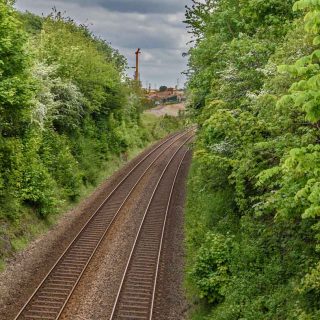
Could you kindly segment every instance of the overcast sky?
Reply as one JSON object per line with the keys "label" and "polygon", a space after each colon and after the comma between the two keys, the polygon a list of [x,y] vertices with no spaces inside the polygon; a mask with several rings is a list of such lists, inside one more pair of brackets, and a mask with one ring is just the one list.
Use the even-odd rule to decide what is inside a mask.
{"label": "overcast sky", "polygon": [[[177,84],[177,79],[180,79],[180,88],[186,80],[180,73],[186,69],[187,58],[182,57],[182,53],[187,51],[186,43],[190,41],[183,22],[186,3],[190,4],[191,0],[16,0],[16,7],[22,11],[26,10],[41,15],[50,13],[54,5],[60,11],[64,12],[78,22],[89,24],[92,31],[97,35],[105,39],[121,52],[129,60],[129,66],[135,66],[135,57],[134,53],[139,46],[142,50],[140,71],[142,83],[146,87],[146,82],[151,83],[153,87],[163,85],[173,86]],[[127,72],[131,77],[135,71],[131,69]]]}

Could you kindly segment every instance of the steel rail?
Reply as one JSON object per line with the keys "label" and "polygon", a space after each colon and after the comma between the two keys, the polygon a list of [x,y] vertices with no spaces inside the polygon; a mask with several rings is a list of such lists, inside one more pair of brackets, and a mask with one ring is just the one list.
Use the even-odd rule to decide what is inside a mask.
{"label": "steel rail", "polygon": [[151,303],[149,320],[152,320],[155,302],[156,291],[160,266],[161,254],[162,254],[164,238],[168,215],[169,214],[170,206],[172,202],[172,198],[177,178],[181,168],[183,162],[186,157],[187,153],[191,150],[188,149],[185,153],[180,163],[177,171],[175,175],[173,183],[171,187],[168,204],[167,205],[165,216],[161,237],[159,249],[157,262],[156,269],[154,284],[153,288],[152,299]]}
{"label": "steel rail", "polygon": [[134,185],[125,199],[122,203],[120,207],[115,214],[110,224],[108,225],[100,240],[93,251],[78,278],[66,300],[63,305],[59,313],[55,318],[49,317],[47,318],[54,319],[58,319],[60,316],[71,296],[78,284],[83,274],[100,244],[103,239],[116,219],[123,206],[138,184],[142,179],[151,167],[174,143],[178,141],[194,129],[191,129],[187,131],[182,133],[178,133],[168,138],[155,148],[150,151],[147,155],[134,166],[117,185],[109,194],[102,203],[95,211],[88,220],[86,224],[83,226],[79,232],[71,242],[70,244],[60,256],[54,265],[47,274],[42,281],[34,291],[28,300],[14,319],[17,320],[21,317],[32,300],[35,297],[39,290],[44,284],[51,274],[59,264],[68,252],[72,246],[89,225],[90,223],[97,214],[110,198],[118,189],[130,176],[136,168],[137,168],[152,154],[163,146],[168,142],[170,143],[151,163],[144,171],[138,180]]}
{"label": "steel rail", "polygon": [[[144,214],[143,218],[136,236],[133,246],[131,250],[123,276],[120,285],[113,307],[111,315],[109,319],[112,320],[116,319],[115,314],[116,316],[116,311],[119,304],[121,294],[123,290],[124,284],[125,283],[129,268],[133,258],[134,253],[137,247],[138,241],[141,235],[141,232],[145,222],[156,193],[161,182],[170,165],[173,161],[178,152],[183,148],[186,143],[192,139],[190,136],[185,143],[178,148],[169,161],[164,169],[154,190],[147,207]],[[183,157],[178,166],[174,180],[173,185],[174,186],[178,172],[184,159],[187,152],[186,152]],[[173,187],[171,187],[165,215],[166,216],[168,212],[168,208],[170,204],[172,193]],[[152,299],[154,299],[154,295],[152,293]],[[158,252],[158,256],[162,253]],[[127,317],[132,319],[135,317]],[[162,229],[164,231],[164,225]],[[166,217],[165,219],[166,222]],[[160,249],[161,251],[161,246]],[[153,306],[153,301],[152,304]]]}

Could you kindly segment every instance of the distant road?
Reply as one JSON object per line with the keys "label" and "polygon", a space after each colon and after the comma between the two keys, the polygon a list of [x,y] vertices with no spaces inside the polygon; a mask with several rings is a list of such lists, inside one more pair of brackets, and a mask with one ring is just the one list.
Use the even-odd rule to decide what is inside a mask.
{"label": "distant road", "polygon": [[178,116],[179,112],[179,111],[183,111],[185,110],[185,106],[184,102],[179,104],[165,105],[161,105],[154,108],[146,111],[146,113],[149,113],[159,117],[166,115],[174,116]]}

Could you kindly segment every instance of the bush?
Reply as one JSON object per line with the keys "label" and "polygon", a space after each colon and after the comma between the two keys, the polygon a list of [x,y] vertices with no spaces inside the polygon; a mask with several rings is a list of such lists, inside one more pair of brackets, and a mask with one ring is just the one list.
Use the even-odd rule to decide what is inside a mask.
{"label": "bush", "polygon": [[13,1],[0,1],[0,216],[1,224],[0,233],[1,239],[5,239],[4,246],[1,242],[0,255],[5,257],[16,249],[22,248],[35,234],[32,230],[45,229],[55,215],[80,198],[86,192],[114,170],[131,154],[144,147],[150,142],[177,128],[179,122],[168,119],[158,122],[157,126],[163,126],[161,132],[148,127],[141,118],[141,114],[145,108],[145,98],[141,89],[132,81],[126,78],[125,72],[127,63],[124,57],[105,41],[94,36],[86,26],[76,24],[71,18],[67,18],[55,11],[47,17],[38,17],[29,13],[17,13],[13,8]]}
{"label": "bush", "polygon": [[[318,288],[316,284],[319,273],[318,267],[320,194],[319,159],[319,49],[319,5],[313,1],[305,0],[297,1],[292,12],[291,7],[295,1],[261,0],[240,1],[228,0],[202,2],[194,1],[194,6],[187,9],[187,21],[196,38],[195,47],[190,50],[189,117],[199,125],[198,137],[195,147],[194,168],[189,179],[186,227],[188,260],[187,277],[189,291],[207,307],[197,313],[200,319],[265,319],[318,319],[320,310]],[[232,244],[223,259],[222,266],[228,273],[215,273],[218,268],[215,255],[225,251],[215,240],[208,244],[207,235],[222,236],[225,240],[232,238]],[[218,198],[227,204],[228,211],[222,212]]]}
{"label": "bush", "polygon": [[195,258],[194,264],[190,275],[198,288],[200,297],[207,299],[209,303],[218,303],[224,300],[225,288],[228,283],[230,277],[229,274],[228,260],[230,257],[230,247],[231,240],[220,234],[211,233],[207,233],[201,246]]}

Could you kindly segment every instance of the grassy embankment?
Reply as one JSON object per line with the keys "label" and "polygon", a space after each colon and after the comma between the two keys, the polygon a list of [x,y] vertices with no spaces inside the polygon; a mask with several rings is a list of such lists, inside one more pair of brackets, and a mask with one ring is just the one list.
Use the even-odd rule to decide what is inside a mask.
{"label": "grassy embankment", "polygon": [[127,62],[123,56],[108,43],[92,34],[86,26],[78,25],[70,18],[64,18],[58,11],[45,18],[29,14],[22,14],[15,11],[11,3],[0,1],[0,8],[0,256],[0,266],[4,268],[4,261],[26,246],[34,238],[48,229],[62,213],[74,206],[91,192],[98,184],[109,176],[123,164],[123,158],[131,158],[151,143],[179,127],[179,120],[166,117],[160,120],[144,113],[147,105],[143,93],[137,84],[126,77]]}
{"label": "grassy embankment", "polygon": [[194,1],[194,6],[187,10],[187,23],[195,38],[194,47],[190,50],[189,109],[190,119],[199,125],[192,168],[189,177],[186,216],[186,248],[187,254],[186,285],[193,307],[189,318],[195,320],[276,320],[320,320],[320,221],[320,95],[320,2],[311,0],[249,0],[245,1],[219,0],[202,2]]}

